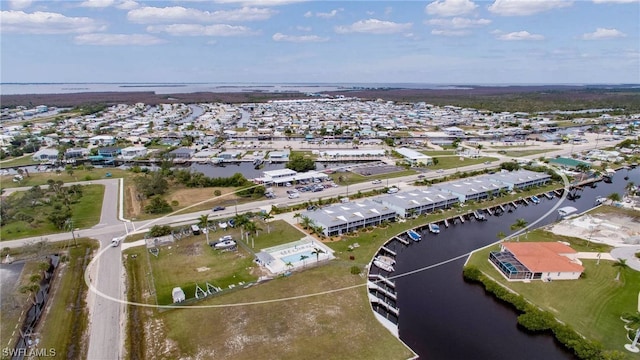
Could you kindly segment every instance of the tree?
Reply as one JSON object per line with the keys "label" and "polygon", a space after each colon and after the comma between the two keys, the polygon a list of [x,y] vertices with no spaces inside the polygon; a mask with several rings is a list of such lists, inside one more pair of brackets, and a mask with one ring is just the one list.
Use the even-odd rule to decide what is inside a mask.
{"label": "tree", "polygon": [[433,160],[432,161],[434,166],[439,164],[439,159],[435,157],[431,159]]}
{"label": "tree", "polygon": [[304,262],[303,263],[303,267],[305,267],[306,264],[305,261],[309,256],[303,254],[303,255],[300,256],[300,261]]}
{"label": "tree", "polygon": [[619,202],[621,201],[621,197],[619,193],[615,192],[610,194],[607,197],[607,199],[611,200],[613,202]]}
{"label": "tree", "polygon": [[635,194],[636,187],[634,182],[632,181],[630,181],[626,183],[625,189],[626,191],[629,196],[634,196]]}
{"label": "tree", "polygon": [[209,223],[209,218],[208,220],[209,215],[207,214],[203,214],[205,215],[201,215],[199,218],[198,226],[201,228],[205,229],[207,228]]}
{"label": "tree", "polygon": [[586,172],[590,169],[590,165],[589,165],[585,163],[578,163],[580,164],[576,165],[576,170],[580,171],[581,172]]}
{"label": "tree", "polygon": [[244,231],[245,227],[244,226],[249,220],[246,214],[237,214],[233,217],[232,221],[233,220],[234,227],[237,227],[241,229],[241,239],[244,238]]}
{"label": "tree", "polygon": [[638,329],[639,326],[640,328],[640,312],[636,312],[634,313],[623,313],[621,317],[626,324],[625,325],[626,328],[634,329]]}
{"label": "tree", "polygon": [[615,280],[618,281],[619,281],[620,275],[625,271],[629,268],[629,266],[626,259],[618,258],[617,261],[612,264],[612,266],[618,268],[618,272],[616,277]]}
{"label": "tree", "polygon": [[325,228],[319,225],[318,226],[314,226],[313,229],[314,232],[317,233],[320,238],[324,238],[325,237],[324,232]]}
{"label": "tree", "polygon": [[167,213],[172,211],[172,207],[170,206],[168,202],[159,196],[154,196],[151,200],[150,204],[146,206],[145,207],[145,212],[147,213],[154,214]]}
{"label": "tree", "polygon": [[497,238],[501,240],[505,238],[506,236],[506,234],[502,231],[501,231],[497,233]]}
{"label": "tree", "polygon": [[301,154],[293,154],[289,159],[286,165],[286,168],[294,170],[300,172],[304,172],[316,169],[315,162],[312,158],[306,158]]}
{"label": "tree", "polygon": [[269,212],[264,215],[263,218],[264,221],[267,226],[267,230],[270,235],[270,220],[274,219],[274,216]]}
{"label": "tree", "polygon": [[302,226],[305,230],[308,229],[313,226],[314,223],[313,220],[306,216],[301,216],[302,221],[301,224]]}
{"label": "tree", "polygon": [[31,293],[29,294],[34,296],[31,300],[34,305],[36,302],[36,296],[37,292],[40,290],[40,285],[36,283],[30,283],[30,284],[22,286],[19,291],[22,293]]}
{"label": "tree", "polygon": [[293,215],[294,216],[292,217],[297,219],[297,223],[299,223],[301,217],[302,217],[301,213],[297,213]]}
{"label": "tree", "polygon": [[517,219],[515,223],[510,226],[511,230],[518,230],[523,228],[527,226],[528,222],[525,219],[521,218],[519,219]]}
{"label": "tree", "polygon": [[319,248],[314,248],[314,251],[311,251],[313,252],[311,253],[316,255],[316,262],[319,262],[319,256],[321,253],[325,253],[325,251]]}

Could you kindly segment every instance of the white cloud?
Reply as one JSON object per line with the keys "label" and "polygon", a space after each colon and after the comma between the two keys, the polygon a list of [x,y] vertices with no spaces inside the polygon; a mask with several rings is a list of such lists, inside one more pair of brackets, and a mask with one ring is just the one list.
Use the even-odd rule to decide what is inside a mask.
{"label": "white cloud", "polygon": [[286,35],[281,33],[277,33],[272,36],[272,40],[279,42],[293,42],[297,43],[312,42],[325,42],[330,39],[327,37],[322,37],[315,35],[306,35],[300,36]]}
{"label": "white cloud", "polygon": [[131,10],[136,8],[140,6],[139,5],[136,1],[130,0],[122,0],[118,5],[117,3],[116,8],[123,10]]}
{"label": "white cloud", "polygon": [[161,44],[165,42],[165,40],[146,34],[97,34],[84,34],[75,36],[74,41],[76,44],[83,45],[112,46],[127,46],[131,45],[136,46],[145,46]]}
{"label": "white cloud", "polygon": [[335,28],[335,31],[342,34],[347,33],[359,33],[382,34],[389,34],[403,32],[411,29],[413,23],[397,23],[388,21],[384,21],[376,19],[370,19],[366,20],[361,20],[347,26],[339,26]]}
{"label": "white cloud", "polygon": [[313,17],[313,13],[311,11],[307,11],[303,16],[307,18],[312,17]]}
{"label": "white cloud", "polygon": [[80,7],[97,8],[103,8],[108,7],[114,5],[115,1],[116,0],[85,0],[79,5]]}
{"label": "white cloud", "polygon": [[26,13],[22,11],[12,11],[4,11],[0,12],[0,21],[1,25],[0,30],[3,33],[44,34],[89,33],[99,31],[104,31],[107,26],[91,18],[85,17],[68,17],[59,13],[43,12]]}
{"label": "white cloud", "polygon": [[448,19],[446,18],[429,19],[426,23],[433,26],[446,28],[461,29],[483,26],[490,24],[493,21],[486,19],[474,19],[457,17]]}
{"label": "white cloud", "polygon": [[573,2],[572,0],[496,0],[493,4],[488,7],[489,11],[502,16],[526,16],[558,8],[562,8],[571,6]]}
{"label": "white cloud", "polygon": [[32,4],[32,0],[10,0],[9,2],[8,0],[9,6],[9,8],[16,10],[20,10],[28,7]]}
{"label": "white cloud", "polygon": [[196,24],[173,24],[169,25],[148,26],[146,31],[154,33],[164,32],[174,36],[241,36],[256,35],[258,33],[247,27],[243,26],[235,26],[224,24],[207,25],[207,26]]}
{"label": "white cloud", "polygon": [[296,26],[296,29],[300,31],[303,31],[308,32],[312,30],[313,29],[309,26]]}
{"label": "white cloud", "polygon": [[582,34],[582,38],[585,40],[592,40],[607,39],[624,37],[627,35],[622,32],[616,29],[612,28],[611,29],[605,28],[597,28],[595,32]]}
{"label": "white cloud", "polygon": [[308,0],[213,0],[217,3],[228,4],[234,4],[239,3],[245,6],[262,6],[266,7],[271,6],[278,6],[290,4],[304,2]]}
{"label": "white cloud", "polygon": [[328,19],[326,18],[331,18],[335,17],[338,13],[339,12],[343,10],[344,9],[334,9],[327,13],[324,13],[320,12],[316,13],[317,18],[318,17]]}
{"label": "white cloud", "polygon": [[189,22],[228,22],[265,20],[270,18],[276,11],[265,8],[258,8],[244,7],[239,9],[229,10],[222,10],[210,12],[197,9],[176,6],[163,8],[151,7],[145,7],[132,10],[128,12],[127,17],[132,22],[145,24],[188,21]]}
{"label": "white cloud", "polygon": [[425,10],[427,14],[445,17],[462,15],[467,14],[473,11],[478,6],[473,1],[469,0],[436,0],[426,6]]}
{"label": "white cloud", "polygon": [[593,2],[597,4],[610,3],[626,4],[629,3],[640,3],[640,0],[593,0]]}
{"label": "white cloud", "polygon": [[543,40],[544,38],[545,37],[539,34],[532,34],[527,31],[519,31],[517,32],[513,32],[499,35],[498,38],[500,40],[511,41],[534,40]]}
{"label": "white cloud", "polygon": [[471,32],[467,30],[453,30],[437,29],[433,29],[431,32],[432,35],[443,36],[465,36],[470,34]]}

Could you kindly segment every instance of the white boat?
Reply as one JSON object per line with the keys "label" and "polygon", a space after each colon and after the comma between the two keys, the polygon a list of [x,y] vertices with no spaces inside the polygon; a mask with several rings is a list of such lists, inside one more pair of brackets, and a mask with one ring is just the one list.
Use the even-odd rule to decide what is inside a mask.
{"label": "white boat", "polygon": [[539,204],[540,202],[539,198],[536,196],[531,196],[531,201],[535,204]]}
{"label": "white boat", "polygon": [[379,268],[388,272],[392,272],[395,271],[395,270],[392,265],[390,265],[382,261],[378,260],[374,260],[373,264]]}
{"label": "white boat", "polygon": [[218,242],[213,245],[215,249],[224,249],[231,248],[236,246],[236,242],[232,240],[226,240],[224,241]]}
{"label": "white boat", "polygon": [[439,226],[433,223],[430,223],[429,226],[429,231],[433,233],[437,234],[441,231],[440,230]]}
{"label": "white boat", "polygon": [[219,222],[218,225],[220,229],[226,229],[228,226],[226,222]]}
{"label": "white boat", "polygon": [[393,265],[397,262],[392,257],[380,255],[381,256],[378,256],[374,259],[383,262],[389,265]]}
{"label": "white boat", "polygon": [[567,206],[568,207],[563,207],[559,209],[558,208],[558,212],[561,217],[565,217],[574,213],[578,211],[577,210],[575,207]]}

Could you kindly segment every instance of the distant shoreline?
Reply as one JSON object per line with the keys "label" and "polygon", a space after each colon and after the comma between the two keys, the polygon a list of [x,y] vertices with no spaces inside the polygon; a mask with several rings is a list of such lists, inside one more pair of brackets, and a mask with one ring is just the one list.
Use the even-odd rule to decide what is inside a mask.
{"label": "distant shoreline", "polygon": [[265,91],[266,85],[253,86],[253,90],[242,86],[226,88],[224,92],[182,92],[161,94],[151,91],[114,91],[9,95],[0,95],[0,104],[4,107],[47,105],[61,107],[72,107],[90,103],[123,104],[144,103],[150,105],[165,103],[245,103],[264,102],[272,100],[314,99],[310,93],[338,96],[355,97],[366,100],[382,99],[389,101],[424,102],[436,105],[451,105],[498,111],[521,111],[572,110],[594,108],[623,108],[629,111],[640,111],[640,86],[635,84],[627,85],[582,85],[492,86],[477,86],[470,88],[449,88],[431,89],[385,88],[375,87],[371,83],[372,87],[340,89],[329,91],[304,92],[288,87],[280,91]]}

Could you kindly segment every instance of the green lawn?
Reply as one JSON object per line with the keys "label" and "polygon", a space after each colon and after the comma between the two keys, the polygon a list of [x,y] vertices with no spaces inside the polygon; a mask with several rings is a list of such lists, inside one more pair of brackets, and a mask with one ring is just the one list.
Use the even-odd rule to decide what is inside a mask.
{"label": "green lawn", "polygon": [[88,311],[86,301],[87,287],[84,282],[84,268],[89,262],[91,258],[85,258],[85,250],[93,248],[88,241],[80,241],[78,247],[70,248],[69,253],[69,262],[64,264],[58,273],[58,277],[54,283],[52,297],[49,301],[49,309],[41,323],[42,327],[39,332],[41,341],[39,348],[55,348],[59,357],[80,359],[86,356],[88,345],[81,340],[86,336],[88,324]]}
{"label": "green lawn", "polygon": [[0,169],[7,169],[12,167],[30,165],[39,164],[39,162],[33,161],[32,158],[32,154],[28,154],[23,156],[11,159],[5,159],[7,160],[0,161]]}
{"label": "green lawn", "polygon": [[537,150],[517,150],[503,151],[502,154],[503,155],[510,157],[520,157],[533,155],[554,151],[558,149],[539,149]]}
{"label": "green lawn", "polygon": [[[48,205],[41,205],[33,208],[24,208],[21,212],[31,216],[35,219],[31,224],[24,221],[12,220],[0,228],[0,238],[2,241],[19,239],[21,238],[39,236],[67,231],[58,229],[45,217],[54,209]],[[83,188],[83,196],[75,203],[71,205],[74,228],[89,228],[99,223],[104,193],[104,186],[100,185],[85,185]],[[10,196],[22,196],[19,192]]]}
{"label": "green lawn", "polygon": [[434,170],[445,169],[449,169],[479,164],[483,163],[487,161],[491,162],[499,160],[497,158],[491,157],[469,158],[461,158],[457,156],[448,156],[444,157],[437,157],[439,164],[430,166],[427,168]]}
{"label": "green lawn", "polygon": [[[343,186],[355,184],[370,181],[377,179],[381,180],[407,176],[417,174],[416,170],[410,169],[400,171],[376,175],[366,176],[351,172],[340,172],[329,174],[335,183]],[[342,181],[340,181],[340,177],[342,177]]]}
{"label": "green lawn", "polygon": [[[262,249],[295,241],[299,240],[305,236],[305,234],[285,221],[281,220],[270,221],[268,225],[263,220],[255,220],[257,226],[262,229],[257,237],[255,235],[254,243],[256,252]],[[270,226],[270,234],[268,231]]]}
{"label": "green lawn", "polygon": [[70,175],[65,171],[63,171],[58,174],[54,172],[34,173],[29,173],[28,178],[25,174],[24,180],[18,183],[12,181],[12,176],[6,175],[0,177],[0,181],[3,188],[30,187],[37,185],[46,185],[49,179],[56,181],[60,180],[66,183],[80,181],[88,181],[100,179],[104,179],[107,172],[111,173],[113,178],[128,177],[134,175],[136,175],[131,172],[119,169],[109,168],[95,168],[91,170],[74,170],[72,175]]}
{"label": "green lawn", "polygon": [[455,150],[427,150],[423,151],[418,151],[421,153],[430,156],[434,157],[446,155],[455,155]]}
{"label": "green lawn", "polygon": [[[629,269],[623,272],[619,282],[615,280],[618,270],[612,266],[613,262],[602,260],[598,266],[595,260],[582,260],[585,271],[584,277],[578,280],[556,281],[545,283],[536,280],[529,283],[517,282],[507,282],[487,260],[489,251],[499,250],[499,245],[475,253],[469,260],[469,265],[475,265],[492,278],[523,296],[528,300],[553,314],[560,320],[570,325],[587,338],[601,342],[607,350],[622,350],[624,344],[629,342],[625,337],[623,323],[619,318],[622,313],[637,310],[640,287],[640,273]],[[588,247],[583,240],[563,237],[540,231],[535,235],[530,234],[526,240],[521,236],[520,241],[569,241],[574,249],[581,251],[594,251],[593,246]]]}

